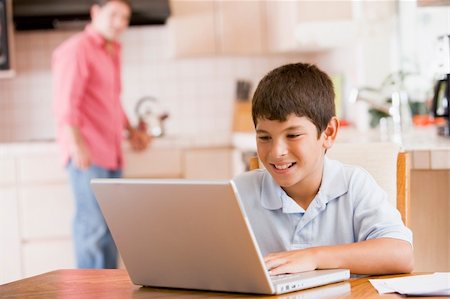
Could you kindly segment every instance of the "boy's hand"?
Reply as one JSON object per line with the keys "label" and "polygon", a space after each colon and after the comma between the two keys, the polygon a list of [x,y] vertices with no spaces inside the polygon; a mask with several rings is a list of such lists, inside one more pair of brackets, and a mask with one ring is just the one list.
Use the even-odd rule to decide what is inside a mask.
{"label": "boy's hand", "polygon": [[266,265],[269,270],[270,275],[274,275],[295,273],[314,270],[317,269],[316,254],[314,248],[309,248],[305,249],[296,250],[273,253],[269,254],[264,258]]}

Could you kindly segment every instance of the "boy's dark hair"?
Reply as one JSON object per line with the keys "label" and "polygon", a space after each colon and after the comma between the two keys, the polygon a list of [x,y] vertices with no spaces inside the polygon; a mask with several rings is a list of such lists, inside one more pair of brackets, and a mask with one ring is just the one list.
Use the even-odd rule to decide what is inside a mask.
{"label": "boy's dark hair", "polygon": [[258,119],[263,119],[285,121],[289,115],[293,113],[299,117],[306,117],[311,120],[318,130],[318,137],[324,131],[328,123],[335,114],[334,91],[332,82],[328,75],[320,70],[315,65],[303,63],[298,63],[294,64],[288,64],[277,68],[268,73],[259,83],[252,100],[252,114],[254,125],[256,126]]}
{"label": "boy's dark hair", "polygon": [[132,9],[131,0],[93,0],[93,4],[95,4],[101,7],[105,5],[109,2],[114,1],[118,1],[123,3],[127,5],[130,9],[130,10]]}

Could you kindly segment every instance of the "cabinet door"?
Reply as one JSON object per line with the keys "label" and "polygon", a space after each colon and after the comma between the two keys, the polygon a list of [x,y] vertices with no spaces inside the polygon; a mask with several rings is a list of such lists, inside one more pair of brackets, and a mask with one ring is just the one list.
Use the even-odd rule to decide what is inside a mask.
{"label": "cabinet door", "polygon": [[19,233],[20,228],[19,219],[19,213],[17,201],[17,196],[15,188],[11,187],[4,187],[0,185],[0,285],[9,282],[22,278],[21,268],[22,270],[21,252],[20,248],[21,244]]}
{"label": "cabinet door", "polygon": [[317,1],[319,2],[311,1],[297,1],[297,19],[298,23],[310,22],[327,21],[350,20],[352,19],[352,1]]}
{"label": "cabinet door", "polygon": [[0,185],[4,185],[13,184],[16,182],[16,178],[17,176],[15,167],[14,163],[14,159],[10,158],[11,159],[5,158],[0,158]]}
{"label": "cabinet door", "polygon": [[27,277],[59,269],[68,269],[75,268],[75,258],[73,242],[70,238],[63,238],[59,239],[56,239],[37,241],[25,243],[23,246],[23,263],[24,277]]}
{"label": "cabinet door", "polygon": [[25,155],[19,158],[17,166],[19,182],[22,184],[39,184],[43,183],[45,184],[50,182],[55,183],[66,183],[68,179],[67,173],[59,160],[57,154],[49,153],[41,153],[35,154]]}
{"label": "cabinet door", "polygon": [[234,176],[233,169],[233,150],[228,148],[224,149],[198,149],[186,150],[184,154],[184,178],[191,179],[230,179]]}
{"label": "cabinet door", "polygon": [[260,54],[266,51],[266,43],[264,34],[265,28],[265,6],[263,1],[218,1],[216,4],[216,13],[218,21],[217,32],[219,39],[219,49],[222,54]]}
{"label": "cabinet door", "polygon": [[353,5],[352,1],[266,1],[267,21],[267,47],[270,52],[311,52],[327,50],[340,45],[344,42],[348,40],[354,29],[352,21],[353,15]]}
{"label": "cabinet door", "polygon": [[[34,240],[51,240],[57,238],[70,238],[72,234],[72,222],[74,215],[74,205],[71,190],[69,184],[49,184],[29,185],[22,185],[19,194],[20,219],[22,240],[26,242]],[[46,258],[51,258],[51,255]]]}
{"label": "cabinet door", "polygon": [[125,153],[126,157],[125,158],[126,162],[124,170],[124,177],[131,178],[178,178],[182,176],[181,157],[181,149],[151,149],[141,152],[136,152],[130,151]]}
{"label": "cabinet door", "polygon": [[214,15],[214,1],[179,1],[170,1],[171,9],[171,16],[168,21],[171,49],[172,55],[178,57],[189,56],[212,55],[216,54],[215,16]]}
{"label": "cabinet door", "polygon": [[266,18],[266,33],[267,47],[269,52],[274,52],[285,51],[289,49],[292,49],[295,44],[295,34],[294,29],[297,22],[297,5],[296,1],[266,1],[266,9],[267,13]]}

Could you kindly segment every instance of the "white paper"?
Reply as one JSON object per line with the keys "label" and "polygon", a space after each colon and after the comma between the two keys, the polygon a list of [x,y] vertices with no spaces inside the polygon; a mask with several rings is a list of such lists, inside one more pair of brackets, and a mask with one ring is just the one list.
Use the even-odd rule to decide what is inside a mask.
{"label": "white paper", "polygon": [[369,280],[373,286],[379,293],[380,294],[391,293],[396,292],[395,290],[388,286],[384,280],[387,280],[385,279],[369,279]]}
{"label": "white paper", "polygon": [[387,279],[371,279],[369,280],[374,287],[380,294],[396,292],[404,295],[429,296],[450,296],[450,272],[438,272],[438,273],[423,275],[419,275],[403,277]]}

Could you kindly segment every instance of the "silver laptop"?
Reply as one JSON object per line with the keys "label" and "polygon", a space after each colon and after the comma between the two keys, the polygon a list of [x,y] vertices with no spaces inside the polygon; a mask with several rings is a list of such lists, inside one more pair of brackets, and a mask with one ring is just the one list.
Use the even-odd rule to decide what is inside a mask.
{"label": "silver laptop", "polygon": [[145,286],[235,292],[269,294],[279,294],[346,280],[351,276],[348,269],[318,270],[291,275],[273,276],[269,275],[235,187],[232,181],[200,181],[176,179],[172,180],[124,179],[93,179],[92,184],[96,197],[133,284]]}

